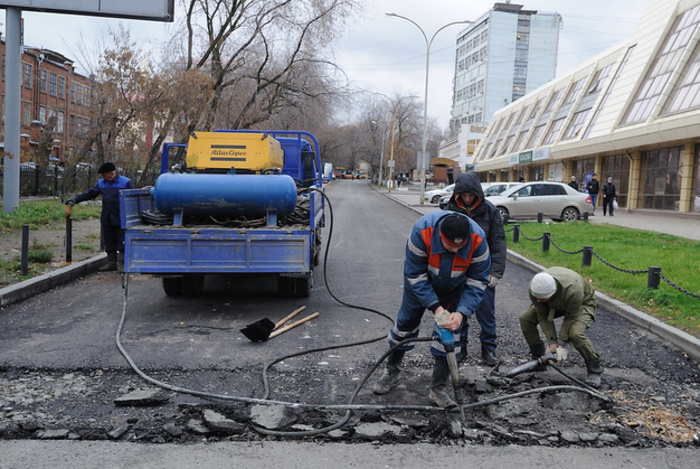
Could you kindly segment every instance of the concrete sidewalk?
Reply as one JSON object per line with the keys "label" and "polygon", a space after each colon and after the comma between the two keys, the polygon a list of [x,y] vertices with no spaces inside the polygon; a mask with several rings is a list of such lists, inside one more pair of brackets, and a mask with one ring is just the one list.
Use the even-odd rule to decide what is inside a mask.
{"label": "concrete sidewalk", "polygon": [[[607,216],[603,218],[601,209],[599,215],[588,218],[590,222],[596,224],[613,224],[630,228],[670,234],[700,241],[700,216],[688,215],[661,214],[651,211],[637,211],[629,213],[622,210],[616,211],[614,217]],[[636,325],[645,329],[661,337],[685,352],[696,360],[700,361],[700,339],[648,315],[624,303],[614,299],[600,292],[596,292],[597,302],[598,307],[623,317]],[[440,209],[437,205],[427,204],[420,205],[420,189],[406,188],[389,191],[379,188],[379,192],[400,204],[422,214]],[[508,254],[508,261],[525,267],[534,272],[542,271],[544,267],[529,260],[509,249]]]}
{"label": "concrete sidewalk", "polygon": [[[589,221],[593,224],[607,224],[674,235],[700,241],[700,213],[688,214],[647,210],[639,210],[627,211],[623,209],[616,211],[613,217],[603,216],[602,209],[598,208],[595,216],[589,216]],[[380,192],[402,204],[409,207],[422,214],[439,209],[437,205],[426,203],[420,206],[420,189],[412,186],[399,188],[389,192],[385,189],[379,189]]]}

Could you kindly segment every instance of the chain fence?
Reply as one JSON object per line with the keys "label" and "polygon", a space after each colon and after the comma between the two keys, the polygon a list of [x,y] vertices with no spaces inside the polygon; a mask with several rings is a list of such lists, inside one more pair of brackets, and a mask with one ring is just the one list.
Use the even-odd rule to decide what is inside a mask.
{"label": "chain fence", "polygon": [[525,239],[533,242],[542,241],[542,247],[543,251],[548,251],[550,243],[559,251],[565,254],[574,255],[583,253],[582,262],[582,266],[590,266],[591,258],[594,257],[607,266],[613,269],[621,272],[635,275],[644,274],[648,274],[648,282],[647,287],[651,289],[658,289],[661,279],[674,289],[693,298],[700,299],[700,294],[691,292],[675,283],[662,274],[660,267],[652,267],[642,270],[634,270],[622,268],[611,263],[595,252],[592,246],[585,246],[581,249],[572,251],[566,250],[560,247],[551,237],[550,232],[545,232],[542,236],[536,237],[529,237],[523,232],[519,224],[514,224],[512,228],[508,229],[503,228],[507,232],[513,232],[513,242],[518,243],[521,236]]}

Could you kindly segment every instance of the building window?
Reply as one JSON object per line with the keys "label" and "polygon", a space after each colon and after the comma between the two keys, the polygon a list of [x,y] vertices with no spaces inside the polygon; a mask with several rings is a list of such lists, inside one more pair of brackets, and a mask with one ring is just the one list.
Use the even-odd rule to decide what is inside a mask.
{"label": "building window", "polygon": [[521,131],[514,145],[512,151],[514,152],[518,152],[522,150],[522,145],[526,138],[530,130]]}
{"label": "building window", "polygon": [[59,134],[64,132],[64,127],[65,115],[63,111],[59,111],[58,114],[57,119],[56,130]]}
{"label": "building window", "polygon": [[575,102],[581,92],[585,79],[583,78],[573,84],[566,97],[563,104],[569,104]]}
{"label": "building window", "polygon": [[562,88],[554,93],[554,94],[551,98],[544,112],[546,113],[550,112],[554,110],[558,102],[560,97],[564,90],[564,88]]}
{"label": "building window", "polygon": [[28,89],[32,89],[32,70],[33,68],[31,64],[23,64],[23,83],[24,87]]}
{"label": "building window", "polygon": [[582,129],[590,109],[589,109],[575,113],[571,122],[563,138],[564,139],[571,139],[577,137]]}
{"label": "building window", "polygon": [[70,101],[71,103],[75,103],[76,101],[76,88],[77,86],[75,82],[72,82],[71,84],[70,95]]}
{"label": "building window", "polygon": [[643,121],[649,118],[656,103],[669,79],[674,69],[678,63],[684,50],[691,38],[700,20],[700,6],[696,6],[678,17],[668,34],[660,51],[653,63],[644,81],[639,88],[622,124],[629,124]]}
{"label": "building window", "polygon": [[605,106],[608,98],[615,86],[618,79],[634,50],[635,46],[629,47],[620,65],[616,71],[613,77],[610,85],[601,99],[583,135],[582,139],[587,139],[594,124],[596,123],[601,111]]}
{"label": "building window", "polygon": [[535,127],[530,138],[530,139],[526,145],[525,148],[534,148],[538,141],[544,129],[546,124],[542,124],[540,125]]}
{"label": "building window", "polygon": [[61,99],[65,99],[66,78],[62,76],[58,78],[58,97]]}
{"label": "building window", "polygon": [[602,69],[598,70],[595,75],[586,93],[586,94],[590,94],[598,92],[603,88],[605,81],[610,73],[613,64],[610,64]]}
{"label": "building window", "polygon": [[641,207],[647,209],[678,210],[677,203],[680,199],[683,150],[682,146],[657,150],[642,152],[642,179]]}
{"label": "building window", "polygon": [[42,123],[46,123],[47,119],[46,118],[46,107],[44,106],[40,106],[39,111],[39,121]]}
{"label": "building window", "polygon": [[50,73],[49,78],[49,95],[52,96],[57,96],[57,75],[53,73]]}
{"label": "building window", "polygon": [[3,53],[2,60],[2,80],[5,81],[6,73],[6,58],[4,54]]}
{"label": "building window", "polygon": [[30,126],[31,124],[31,103],[26,102],[24,103],[23,104],[23,113],[22,118],[24,127],[25,126]]}
{"label": "building window", "polygon": [[46,94],[47,90],[47,72],[44,70],[40,70],[40,93]]}
{"label": "building window", "polygon": [[544,139],[543,144],[544,145],[552,143],[556,140],[559,134],[565,119],[563,117],[552,122],[551,126]]}

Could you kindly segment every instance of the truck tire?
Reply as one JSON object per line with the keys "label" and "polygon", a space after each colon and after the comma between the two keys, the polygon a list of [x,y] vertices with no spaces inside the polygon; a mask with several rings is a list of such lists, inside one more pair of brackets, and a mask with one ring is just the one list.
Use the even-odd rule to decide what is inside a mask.
{"label": "truck tire", "polygon": [[306,298],[310,296],[312,287],[312,276],[305,278],[298,278],[294,279],[295,281],[295,296],[303,298]]}
{"label": "truck tire", "polygon": [[184,295],[189,296],[194,296],[198,295],[201,291],[203,287],[204,281],[204,275],[188,275],[183,277],[182,278],[182,291]]}
{"label": "truck tire", "polygon": [[294,278],[286,277],[282,275],[277,275],[277,280],[278,292],[280,296],[292,296],[294,292]]}
{"label": "truck tire", "polygon": [[166,295],[173,297],[178,297],[183,295],[183,289],[182,276],[174,276],[170,277],[162,277],[162,283],[163,289]]}

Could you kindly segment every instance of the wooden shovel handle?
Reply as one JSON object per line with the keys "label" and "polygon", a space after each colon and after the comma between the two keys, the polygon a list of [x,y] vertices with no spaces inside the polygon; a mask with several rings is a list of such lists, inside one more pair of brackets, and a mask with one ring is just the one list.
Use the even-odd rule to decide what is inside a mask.
{"label": "wooden shovel handle", "polygon": [[298,326],[319,316],[321,314],[318,312],[316,312],[304,318],[279,329],[275,330],[270,334],[269,339],[277,336]]}
{"label": "wooden shovel handle", "polygon": [[291,313],[276,323],[275,326],[274,330],[279,328],[301,312],[306,309],[306,306],[302,306]]}

